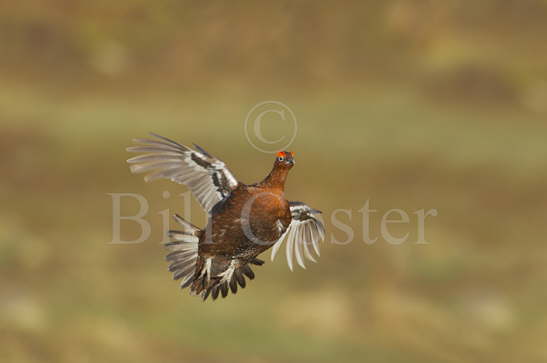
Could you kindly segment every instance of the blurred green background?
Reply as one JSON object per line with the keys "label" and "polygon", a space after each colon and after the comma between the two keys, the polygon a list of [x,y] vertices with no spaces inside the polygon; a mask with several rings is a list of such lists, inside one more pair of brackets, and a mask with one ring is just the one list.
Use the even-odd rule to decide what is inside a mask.
{"label": "blurred green background", "polygon": [[[547,362],[547,257],[545,209],[547,204],[547,46],[547,0],[282,2],[106,1],[29,0],[0,4],[0,157],[3,176],[0,180],[0,354],[2,362],[407,362]],[[163,190],[178,195],[185,188],[162,181],[148,184],[127,170],[125,147],[151,130],[188,144],[196,142],[224,160],[241,181],[251,183],[263,178],[271,167],[273,155],[258,152],[246,141],[242,122],[254,104],[273,99],[289,105],[298,120],[298,136],[290,148],[298,155],[286,189],[289,199],[301,200],[325,212],[328,233],[343,241],[347,236],[329,222],[330,214],[338,208],[353,210],[352,220],[339,216],[355,230],[353,242],[343,245],[323,244],[319,263],[290,273],[282,256],[255,271],[258,277],[235,296],[211,304],[180,292],[167,271],[161,244],[161,210],[183,213],[181,198],[162,199]],[[142,244],[112,246],[112,200],[106,193],[137,192],[149,199],[154,236]],[[395,236],[410,232],[408,242],[395,246],[381,239],[373,244],[364,244],[360,209],[368,199],[377,211],[371,219],[371,236],[379,235],[380,216],[393,207],[410,212],[411,223],[390,228]],[[440,213],[426,222],[426,245],[417,244],[415,210],[434,208]],[[265,120],[264,131],[270,139],[284,134],[283,124]],[[129,238],[140,232],[134,223],[123,222],[124,236]],[[194,224],[205,223],[197,205],[192,206]],[[137,205],[124,203],[125,213],[136,213]]]}

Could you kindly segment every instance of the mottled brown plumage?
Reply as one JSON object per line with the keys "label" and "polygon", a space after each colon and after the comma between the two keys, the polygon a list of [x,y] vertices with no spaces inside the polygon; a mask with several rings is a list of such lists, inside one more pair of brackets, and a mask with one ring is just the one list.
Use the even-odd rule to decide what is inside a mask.
{"label": "mottled brown plumage", "polygon": [[[216,205],[213,209],[207,226],[199,241],[199,256],[195,272],[199,274],[206,258],[212,258],[212,276],[216,275],[225,271],[232,260],[237,260],[236,268],[246,265],[258,255],[268,249],[281,237],[288,227],[291,221],[291,215],[288,202],[285,198],[284,187],[287,175],[294,162],[290,153],[284,153],[288,158],[284,161],[276,161],[271,172],[262,182],[252,185],[239,184],[232,192],[230,197]],[[192,290],[197,293],[218,283],[214,279],[203,287],[203,281],[197,279],[192,285]],[[279,220],[282,228],[277,227]]]}
{"label": "mottled brown plumage", "polygon": [[167,259],[170,263],[169,268],[174,274],[174,279],[182,279],[182,287],[189,287],[192,293],[199,294],[205,299],[210,295],[214,300],[220,295],[225,297],[229,290],[236,294],[238,286],[242,288],[246,286],[245,278],[254,279],[254,273],[248,264],[262,265],[263,261],[256,257],[276,244],[272,255],[272,259],[286,235],[287,259],[291,269],[294,254],[299,265],[304,267],[303,257],[315,261],[308,247],[311,243],[315,252],[319,254],[317,242],[324,237],[323,225],[316,217],[319,212],[300,202],[290,202],[286,200],[284,190],[287,176],[294,163],[293,152],[279,152],[270,173],[263,181],[250,185],[238,182],[223,163],[196,145],[196,151],[166,138],[152,134],[158,139],[136,139],[145,146],[131,147],[128,151],[150,153],[130,159],[133,172],[155,171],[147,176],[147,180],[165,178],[187,185],[210,215],[206,229],[201,230],[177,215],[175,219],[182,226],[182,230],[170,231],[170,235],[174,240],[166,245],[169,251]]}

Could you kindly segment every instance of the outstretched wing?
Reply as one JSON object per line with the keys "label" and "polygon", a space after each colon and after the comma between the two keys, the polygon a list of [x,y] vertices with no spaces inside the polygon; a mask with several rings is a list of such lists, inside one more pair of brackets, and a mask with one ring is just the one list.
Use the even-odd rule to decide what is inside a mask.
{"label": "outstretched wing", "polygon": [[228,196],[237,186],[238,182],[222,161],[212,156],[195,144],[195,150],[162,136],[151,133],[154,139],[143,138],[132,140],[136,143],[141,145],[127,148],[128,152],[145,153],[127,160],[131,165],[130,169],[134,173],[150,173],[145,176],[145,181],[149,182],[158,179],[167,179],[186,186],[191,190],[196,198],[206,211],[210,212],[214,205]]}
{"label": "outstretched wing", "polygon": [[290,269],[293,270],[293,258],[296,258],[297,263],[303,268],[305,268],[304,257],[316,263],[316,261],[309,249],[310,244],[318,257],[320,255],[319,248],[319,242],[324,239],[325,233],[323,224],[319,218],[320,211],[316,210],[301,202],[289,202],[292,220],[289,226],[285,232],[275,244],[272,249],[271,259],[274,259],[284,240],[286,240],[286,257]]}

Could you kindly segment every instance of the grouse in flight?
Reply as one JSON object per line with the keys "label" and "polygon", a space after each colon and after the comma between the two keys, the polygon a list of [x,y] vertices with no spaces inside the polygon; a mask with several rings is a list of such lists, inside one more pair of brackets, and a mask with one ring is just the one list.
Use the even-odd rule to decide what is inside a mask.
{"label": "grouse in flight", "polygon": [[168,251],[166,258],[175,280],[181,280],[181,288],[189,287],[192,293],[206,299],[210,296],[215,299],[220,295],[226,297],[230,289],[234,295],[239,287],[246,287],[245,277],[253,280],[254,274],[250,265],[261,265],[265,262],[256,256],[272,247],[271,259],[273,260],[284,241],[288,266],[292,270],[294,261],[303,268],[305,259],[316,262],[312,252],[319,256],[319,242],[324,239],[324,227],[319,217],[320,212],[301,202],[287,201],[284,195],[285,182],[289,171],[295,164],[294,153],[283,151],[277,153],[271,172],[260,182],[249,185],[239,182],[228,169],[224,163],[195,144],[193,149],[162,136],[151,133],[152,138],[133,139],[137,146],[128,147],[127,151],[143,154],[127,160],[133,173],[147,173],[144,180],[148,182],[158,179],[166,179],[187,186],[208,214],[208,224],[203,230],[186,221],[178,215],[173,216],[182,229],[169,231],[171,241],[165,244]]}

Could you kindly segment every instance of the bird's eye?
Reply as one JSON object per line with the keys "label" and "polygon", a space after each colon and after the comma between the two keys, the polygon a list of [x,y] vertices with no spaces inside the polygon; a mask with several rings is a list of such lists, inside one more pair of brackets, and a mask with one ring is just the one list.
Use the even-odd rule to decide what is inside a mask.
{"label": "bird's eye", "polygon": [[276,159],[279,161],[283,161],[284,159],[284,157],[280,156]]}

